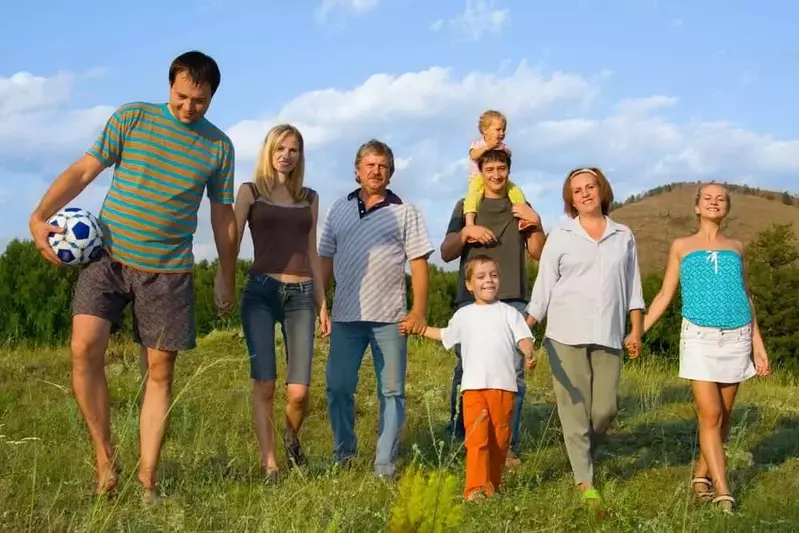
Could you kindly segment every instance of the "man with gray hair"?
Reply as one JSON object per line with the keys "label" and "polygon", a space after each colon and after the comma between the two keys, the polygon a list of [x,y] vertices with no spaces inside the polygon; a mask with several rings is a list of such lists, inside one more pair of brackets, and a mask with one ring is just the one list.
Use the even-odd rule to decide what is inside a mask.
{"label": "man with gray hair", "polygon": [[[327,214],[319,239],[319,250],[325,287],[330,287],[331,276],[335,277],[336,286],[332,312],[332,325],[326,375],[328,413],[334,438],[334,459],[341,465],[356,455],[355,414],[354,397],[361,363],[367,346],[371,347],[376,375],[380,407],[379,430],[374,470],[378,476],[393,477],[405,412],[405,383],[407,352],[407,338],[399,332],[398,323],[405,320],[412,333],[421,333],[425,326],[428,294],[428,259],[433,251],[422,215],[416,207],[406,203],[387,187],[396,167],[392,150],[383,142],[371,140],[360,146],[355,159],[355,175],[359,188],[334,202]],[[405,266],[409,261],[413,294],[411,311],[406,310],[406,277]]]}

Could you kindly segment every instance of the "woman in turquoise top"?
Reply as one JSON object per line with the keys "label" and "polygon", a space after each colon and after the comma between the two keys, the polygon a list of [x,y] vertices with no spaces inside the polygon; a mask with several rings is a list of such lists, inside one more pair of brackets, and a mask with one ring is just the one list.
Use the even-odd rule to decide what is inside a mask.
{"label": "woman in turquoise top", "polygon": [[717,504],[726,512],[731,512],[735,502],[728,484],[723,446],[728,434],[730,415],[739,384],[755,375],[764,376],[769,375],[769,362],[747,286],[743,247],[740,242],[723,236],[719,227],[731,208],[729,193],[725,186],[710,183],[699,187],[694,207],[699,221],[699,229],[694,235],[677,239],[672,243],[662,287],[650,306],[644,322],[644,332],[648,331],[668,307],[679,285],[681,290],[683,316],[680,341],[680,377],[690,380],[698,411],[700,454],[692,484],[699,499]]}

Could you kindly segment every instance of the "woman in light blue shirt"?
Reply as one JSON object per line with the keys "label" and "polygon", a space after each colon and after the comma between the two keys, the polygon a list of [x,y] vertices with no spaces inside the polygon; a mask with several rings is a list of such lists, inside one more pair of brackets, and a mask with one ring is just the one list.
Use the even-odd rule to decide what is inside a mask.
{"label": "woman in light blue shirt", "polygon": [[756,375],[764,376],[769,374],[769,362],[746,283],[743,244],[721,235],[720,224],[729,212],[730,196],[725,186],[710,183],[699,186],[694,207],[699,223],[699,229],[693,236],[676,239],[672,244],[662,286],[645,318],[644,331],[649,330],[668,307],[679,285],[681,289],[683,321],[681,331],[679,376],[690,381],[698,411],[700,454],[692,484],[699,498],[719,505],[725,512],[731,512],[735,502],[728,484],[723,446],[728,434],[729,420],[739,383]]}
{"label": "woman in light blue shirt", "polygon": [[[564,208],[570,220],[550,232],[542,252],[538,273],[527,310],[530,325],[547,317],[544,345],[548,353],[564,440],[576,482],[586,502],[598,503],[600,496],[594,485],[593,458],[599,442],[616,416],[618,390],[625,344],[633,358],[639,355],[644,303],[634,235],[629,228],[607,217],[614,196],[607,179],[598,168],[580,168],[569,173],[563,187]],[[632,323],[631,334],[625,339],[628,314]]]}

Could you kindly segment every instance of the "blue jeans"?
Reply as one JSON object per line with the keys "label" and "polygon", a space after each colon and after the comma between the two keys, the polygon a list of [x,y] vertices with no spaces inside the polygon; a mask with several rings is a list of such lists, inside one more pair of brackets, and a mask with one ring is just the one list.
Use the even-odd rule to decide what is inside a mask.
{"label": "blue jeans", "polygon": [[276,363],[275,328],[277,321],[281,325],[287,361],[287,372],[286,383],[293,384],[310,385],[316,315],[313,294],[313,282],[284,283],[272,277],[262,274],[249,277],[241,298],[240,313],[249,356],[251,378],[260,381],[273,381],[277,378]]}
{"label": "blue jeans", "polygon": [[331,332],[329,354],[326,373],[328,414],[334,438],[334,456],[336,461],[342,463],[356,455],[357,439],[354,431],[355,417],[354,395],[357,387],[360,366],[367,346],[371,347],[377,382],[377,388],[380,408],[378,438],[374,469],[377,474],[393,476],[396,470],[395,464],[398,453],[400,434],[404,424],[405,412],[405,382],[407,351],[407,338],[400,334],[397,323],[355,322],[333,322]]}
{"label": "blue jeans", "polygon": [[[457,358],[457,363],[453,373],[450,402],[450,429],[458,438],[463,439],[465,434],[462,400],[459,391],[463,373],[460,344],[454,346],[454,351]],[[525,369],[524,355],[517,350],[515,359],[516,381],[518,390],[515,399],[512,423],[512,428],[510,448],[514,454],[519,452],[519,437],[521,421],[521,413],[526,392]],[[517,300],[510,300],[505,302],[524,314],[527,306],[525,302]]]}

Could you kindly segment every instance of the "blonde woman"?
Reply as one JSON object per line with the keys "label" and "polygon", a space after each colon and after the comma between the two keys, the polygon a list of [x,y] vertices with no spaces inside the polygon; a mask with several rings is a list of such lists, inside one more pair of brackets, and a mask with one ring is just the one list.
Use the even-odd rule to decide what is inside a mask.
{"label": "blonde woman", "polygon": [[259,155],[252,182],[244,183],[239,189],[235,203],[239,248],[245,225],[249,225],[254,248],[254,262],[241,298],[240,313],[250,361],[250,372],[253,383],[252,405],[254,428],[259,445],[262,465],[266,472],[267,482],[276,482],[279,470],[276,457],[274,403],[277,374],[276,367],[275,325],[280,322],[287,359],[287,386],[284,443],[291,463],[298,466],[307,462],[298,437],[307,409],[314,343],[315,323],[318,315],[322,336],[329,334],[330,325],[317,252],[316,233],[318,210],[318,197],[315,191],[304,186],[304,142],[301,133],[292,125],[282,124],[273,127],[267,134]]}
{"label": "blonde woman", "polygon": [[725,186],[710,183],[699,186],[694,207],[699,223],[699,229],[694,235],[677,239],[672,243],[662,287],[652,302],[644,321],[644,331],[649,330],[666,311],[679,285],[681,289],[683,319],[681,328],[679,376],[690,381],[698,411],[700,455],[692,484],[698,498],[718,505],[726,512],[731,512],[735,502],[728,484],[723,446],[728,434],[730,417],[739,383],[756,376],[769,375],[769,361],[758,326],[752,301],[748,291],[742,242],[727,238],[720,232],[720,225],[730,210],[730,196]]}

